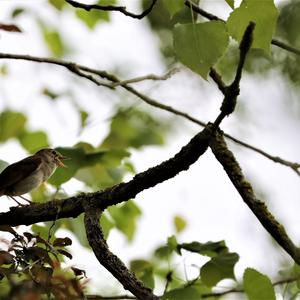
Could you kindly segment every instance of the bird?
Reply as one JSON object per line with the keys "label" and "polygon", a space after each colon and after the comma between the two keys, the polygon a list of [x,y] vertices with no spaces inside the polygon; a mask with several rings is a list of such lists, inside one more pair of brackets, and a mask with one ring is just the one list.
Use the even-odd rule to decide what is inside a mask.
{"label": "bird", "polygon": [[38,150],[34,155],[25,158],[6,167],[0,174],[0,196],[5,195],[12,199],[20,205],[23,205],[15,199],[16,195],[31,204],[31,201],[23,197],[22,195],[27,193],[38,187],[50,177],[55,171],[57,167],[67,167],[61,160],[69,159],[55,150],[50,148]]}

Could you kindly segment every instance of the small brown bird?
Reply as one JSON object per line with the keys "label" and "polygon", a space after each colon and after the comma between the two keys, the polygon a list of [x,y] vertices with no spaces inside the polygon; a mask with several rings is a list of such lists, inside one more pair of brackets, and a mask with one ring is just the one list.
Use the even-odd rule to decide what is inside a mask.
{"label": "small brown bird", "polygon": [[62,167],[66,167],[61,160],[68,159],[56,151],[52,149],[42,149],[37,152],[33,155],[26,158],[10,165],[6,167],[0,175],[0,196],[6,195],[15,201],[20,205],[23,205],[17,201],[13,196],[18,196],[23,199],[30,203],[30,201],[22,196],[23,194],[27,193],[41,185],[45,181],[52,175],[58,166]]}

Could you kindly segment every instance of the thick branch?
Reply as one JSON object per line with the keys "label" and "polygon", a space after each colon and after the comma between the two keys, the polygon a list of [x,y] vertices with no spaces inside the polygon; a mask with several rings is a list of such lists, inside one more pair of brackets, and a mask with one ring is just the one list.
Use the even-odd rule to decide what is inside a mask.
{"label": "thick branch", "polygon": [[115,6],[109,5],[105,6],[96,4],[85,4],[81,3],[71,0],[64,0],[68,3],[74,7],[83,9],[87,11],[93,10],[112,11],[117,11],[123,13],[123,14],[132,18],[138,19],[142,19],[143,18],[151,12],[153,8],[157,1],[158,0],[152,0],[152,2],[150,6],[144,11],[140,14],[138,14],[132,13],[126,10],[126,7],[122,6]]}
{"label": "thick branch", "polygon": [[101,211],[96,209],[93,205],[89,206],[87,204],[84,221],[86,230],[87,238],[92,249],[99,262],[103,266],[123,285],[124,289],[128,290],[139,299],[152,300],[158,300],[159,298],[152,293],[151,289],[144,286],[142,282],[138,280],[132,272],[127,269],[127,268],[121,260],[109,250],[108,246],[104,238],[101,228],[99,224],[99,219],[101,215]]}
{"label": "thick branch", "polygon": [[257,199],[249,182],[247,182],[238,163],[233,154],[227,147],[226,143],[221,133],[218,132],[215,138],[211,139],[210,146],[216,158],[220,162],[228,176],[246,204],[258,219],[263,226],[284,250],[293,258],[296,263],[300,264],[300,249],[296,247],[287,234],[284,228],[274,217],[268,210],[265,204],[261,201]]}
{"label": "thick branch", "polygon": [[138,174],[130,181],[126,183],[122,183],[107,189],[93,193],[89,193],[83,194],[60,201],[55,201],[39,204],[34,203],[28,206],[18,207],[12,207],[9,212],[0,213],[0,225],[6,224],[11,226],[26,225],[63,218],[76,217],[84,211],[83,204],[93,202],[95,206],[103,210],[109,206],[114,205],[135,197],[139,193],[143,191],[175,176],[180,172],[189,168],[207,149],[211,135],[211,130],[207,126],[205,129],[192,138],[190,142],[179,151],[175,156],[164,162],[143,172]]}
{"label": "thick branch", "polygon": [[[115,83],[122,82],[115,76],[110,74],[105,71],[93,69],[88,67],[73,63],[57,59],[49,58],[38,57],[27,55],[12,54],[4,53],[0,53],[0,59],[13,59],[31,61],[40,63],[44,63],[57,65],[65,68],[77,75],[82,76],[82,75],[75,71],[80,70],[89,73],[94,74],[111,82]],[[203,121],[197,119],[186,113],[178,110],[172,107],[159,102],[145,95],[137,90],[131,86],[126,84],[121,84],[120,86],[136,96],[148,104],[152,106],[169,112],[184,118],[190,121],[203,127],[206,125]],[[290,168],[294,171],[300,176],[299,167],[300,169],[300,164],[298,163],[288,161],[277,156],[274,156],[256,147],[242,141],[224,132],[225,137],[242,146],[254,151],[271,160],[275,162],[286,166]],[[97,85],[102,85],[113,89],[113,85],[103,82],[98,82]],[[219,80],[218,87],[220,88],[223,83],[223,88],[225,88],[224,83],[218,78],[214,77],[215,82]],[[213,71],[210,74],[212,78],[213,76],[217,76],[213,69]],[[93,78],[86,78],[95,83]]]}

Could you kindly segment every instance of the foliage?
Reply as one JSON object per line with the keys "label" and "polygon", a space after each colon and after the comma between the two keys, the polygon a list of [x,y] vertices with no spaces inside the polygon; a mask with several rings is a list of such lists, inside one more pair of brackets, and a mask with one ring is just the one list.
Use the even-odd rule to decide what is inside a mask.
{"label": "foliage", "polygon": [[[287,1],[277,8],[272,0],[261,1],[258,5],[256,0],[243,0],[238,8],[234,0],[223,0],[233,10],[227,20],[204,20],[184,4],[184,1],[163,0],[158,2],[147,17],[153,31],[159,38],[166,67],[181,63],[206,80],[212,67],[217,69],[225,80],[231,78],[235,71],[238,60],[238,45],[250,20],[256,23],[253,45],[247,60],[246,70],[250,73],[266,72],[277,68],[296,85],[300,83],[299,58],[286,52],[278,56],[278,49],[269,50],[274,34],[296,46],[300,46],[299,22],[300,1]],[[44,202],[70,196],[64,189],[65,185],[75,180],[83,185],[82,192],[97,191],[120,183],[135,173],[135,167],[130,158],[131,152],[141,150],[149,146],[163,146],[175,125],[168,120],[163,120],[160,116],[132,104],[123,94],[118,94],[123,101],[121,105],[111,105],[111,116],[107,121],[107,134],[98,144],[80,140],[70,147],[58,146],[56,150],[71,159],[66,162],[67,168],[57,170],[49,180],[50,188],[42,186],[30,193],[33,202]],[[210,297],[223,280],[229,280],[235,292],[243,292],[250,300],[275,299],[274,285],[269,277],[252,268],[246,268],[241,282],[237,281],[234,269],[239,259],[239,253],[229,251],[225,241],[189,242],[178,242],[179,237],[173,235],[168,238],[166,243],[157,247],[149,257],[131,259],[130,268],[147,287],[158,290],[163,284],[162,299],[176,300],[187,299],[196,300]],[[85,272],[76,268],[62,268],[64,260],[72,259],[72,255],[64,248],[72,245],[72,240],[68,238],[55,238],[58,229],[65,229],[74,234],[83,247],[91,249],[86,237],[82,215],[77,218],[34,224],[29,231],[20,234],[10,227],[0,228],[14,236],[6,245],[6,249],[0,249],[0,299],[39,299],[41,295],[50,299],[70,299],[83,296],[85,284],[81,282]],[[10,108],[5,108],[0,114],[0,144],[15,140],[30,155],[38,150],[53,145],[48,132],[31,127],[29,114]],[[68,42],[68,36],[60,26],[36,15],[29,6],[19,4],[10,13],[11,19],[16,23],[23,17],[31,17],[50,56],[63,59],[77,55]],[[141,208],[132,199],[120,205],[109,207],[102,215],[100,222],[106,240],[112,230],[117,231],[129,242],[134,242],[139,222],[143,215]],[[49,0],[44,6],[62,19],[67,17],[96,33],[99,26],[109,26],[112,16],[111,11],[74,9],[63,0]],[[90,112],[84,103],[78,106],[73,88],[63,93],[54,87],[44,87],[39,94],[54,105],[65,99],[75,109],[79,122],[79,134],[90,126]],[[184,278],[182,270],[178,270],[178,258],[181,262],[190,255],[196,255],[203,263],[194,267],[199,275],[191,279]],[[174,231],[180,236],[188,226],[188,220],[177,214],[173,220]],[[295,279],[286,292],[292,297],[299,294],[299,282]],[[285,277],[299,277],[299,267],[295,266],[284,273]],[[9,67],[1,61],[0,75],[9,79]],[[115,0],[100,0],[95,3],[106,6],[120,4]],[[19,26],[2,24],[2,30],[9,34]],[[8,165],[4,160],[0,160],[0,172]],[[149,1],[143,1],[143,7],[149,7]],[[50,230],[54,238],[50,243]],[[100,35],[95,40],[102,42]],[[111,87],[114,92],[119,89]]]}
{"label": "foliage", "polygon": [[41,299],[41,297],[46,296],[50,299],[69,299],[83,296],[83,284],[79,281],[85,276],[84,271],[77,268],[63,268],[62,263],[65,257],[72,260],[72,256],[64,247],[70,246],[73,241],[69,238],[56,238],[51,242],[43,238],[38,234],[33,234],[29,232],[25,232],[21,235],[9,226],[1,226],[0,230],[8,232],[14,236],[6,245],[7,250],[0,250],[0,286],[1,284],[0,295],[1,299],[16,299],[20,300],[24,299]]}

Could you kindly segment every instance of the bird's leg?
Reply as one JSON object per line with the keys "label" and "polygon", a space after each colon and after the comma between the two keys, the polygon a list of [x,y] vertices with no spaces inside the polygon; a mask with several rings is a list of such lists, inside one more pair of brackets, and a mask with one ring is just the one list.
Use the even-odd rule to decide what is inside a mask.
{"label": "bird's leg", "polygon": [[25,206],[23,204],[18,201],[12,196],[8,196],[9,198],[15,201],[18,205],[23,206]]}
{"label": "bird's leg", "polygon": [[33,203],[31,201],[20,195],[19,196],[20,198],[26,201],[30,204]]}

